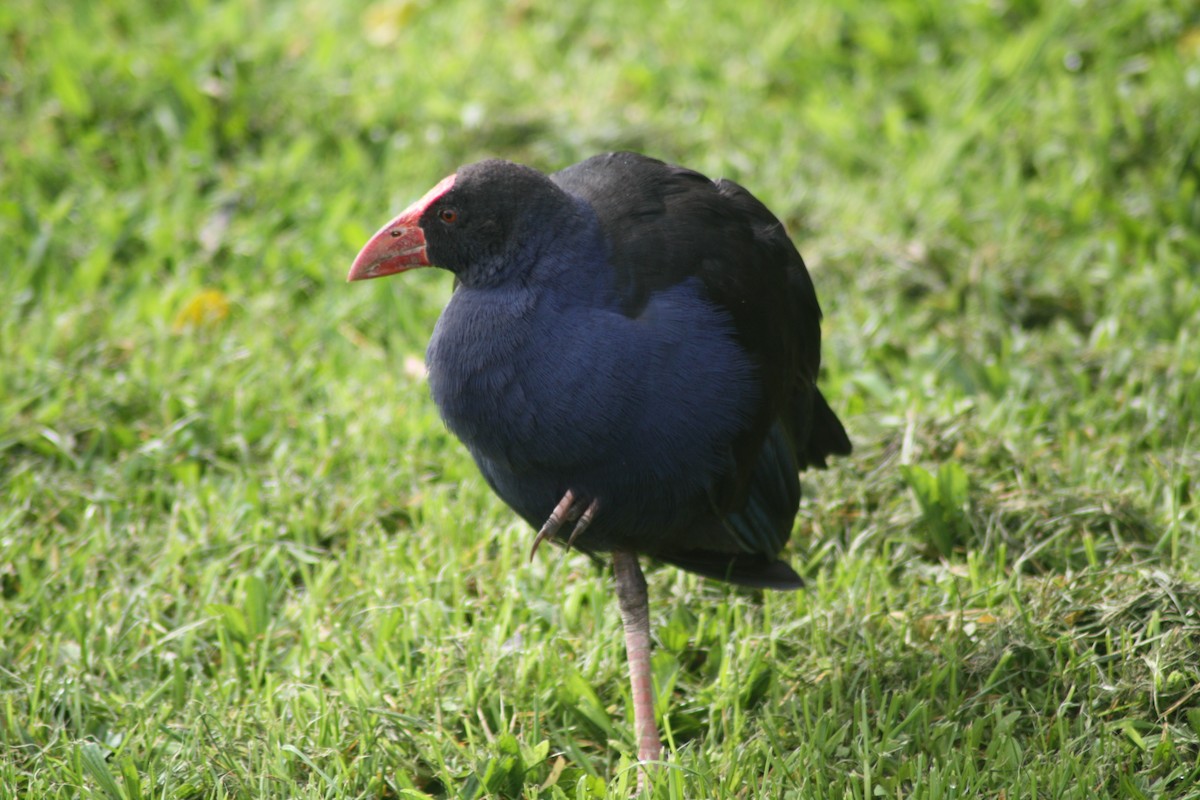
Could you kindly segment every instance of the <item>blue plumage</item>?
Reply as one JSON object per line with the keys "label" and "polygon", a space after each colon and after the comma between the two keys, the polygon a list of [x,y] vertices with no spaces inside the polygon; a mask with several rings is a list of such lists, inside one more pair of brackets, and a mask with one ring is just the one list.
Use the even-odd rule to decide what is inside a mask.
{"label": "blue plumage", "polygon": [[[754,366],[736,343],[730,317],[701,296],[699,287],[690,281],[656,294],[637,317],[625,317],[616,306],[580,305],[573,289],[560,293],[555,285],[517,286],[505,291],[458,288],[439,321],[427,354],[431,391],[449,428],[466,444],[492,488],[536,528],[569,488],[581,497],[600,498],[602,511],[578,546],[591,551],[607,551],[618,545],[649,552],[658,533],[687,523],[697,503],[707,506],[706,491],[729,467],[729,443],[747,426],[759,399]],[[593,265],[581,265],[580,272],[592,276],[604,274]]]}
{"label": "blue plumage", "polygon": [[644,553],[699,573],[744,584],[793,588],[800,578],[778,557],[789,537],[800,498],[799,470],[851,449],[844,430],[817,390],[821,313],[804,264],[776,217],[740,186],[633,154],[617,153],[591,159],[550,176],[507,162],[489,161],[463,168],[378,233],[357,260],[351,277],[372,277],[428,263],[454,271],[458,286],[435,328],[427,353],[431,391],[447,425],[465,443],[491,487],[536,529],[549,519],[548,534],[588,552],[628,551]]}

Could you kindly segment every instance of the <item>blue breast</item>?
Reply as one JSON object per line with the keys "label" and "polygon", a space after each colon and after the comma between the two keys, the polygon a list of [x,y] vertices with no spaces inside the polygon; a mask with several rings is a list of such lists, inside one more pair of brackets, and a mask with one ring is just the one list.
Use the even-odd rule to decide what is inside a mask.
{"label": "blue breast", "polygon": [[567,488],[584,498],[599,498],[601,512],[580,545],[586,549],[605,550],[624,541],[640,543],[684,524],[707,500],[705,493],[732,465],[731,443],[746,426],[759,398],[757,370],[736,342],[728,314],[703,297],[698,281],[690,280],[656,293],[636,317],[624,316],[611,287],[611,277],[597,257],[542,263],[540,279],[484,288],[459,287],[438,322],[427,355],[432,394],[448,427],[466,444],[493,489],[534,527],[541,525]]}

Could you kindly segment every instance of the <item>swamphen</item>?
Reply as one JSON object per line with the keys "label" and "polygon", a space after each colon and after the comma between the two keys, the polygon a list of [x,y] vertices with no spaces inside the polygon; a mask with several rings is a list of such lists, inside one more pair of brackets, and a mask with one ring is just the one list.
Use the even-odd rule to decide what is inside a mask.
{"label": "swamphen", "polygon": [[596,156],[550,175],[507,161],[489,160],[462,167],[377,232],[358,254],[347,278],[353,282],[435,264],[454,273],[457,287],[436,325],[427,353],[429,388],[446,424],[466,445],[492,489],[538,531],[532,547],[547,539],[593,554],[610,553],[626,637],[640,761],[656,760],[662,751],[653,711],[647,593],[639,553],[704,576],[753,587],[795,589],[802,580],[779,556],[790,535],[800,498],[799,471],[852,450],[845,430],[816,386],[820,357],[820,309],[809,273],[779,220],[744,187],[637,154],[622,152]]}

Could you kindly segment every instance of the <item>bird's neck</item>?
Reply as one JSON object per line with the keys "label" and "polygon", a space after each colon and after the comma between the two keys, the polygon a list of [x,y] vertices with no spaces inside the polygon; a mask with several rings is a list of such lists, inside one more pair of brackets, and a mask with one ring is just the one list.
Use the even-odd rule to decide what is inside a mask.
{"label": "bird's neck", "polygon": [[612,292],[612,273],[607,264],[608,251],[599,223],[594,213],[583,201],[577,200],[570,204],[559,207],[510,237],[511,245],[505,251],[479,259],[457,276],[461,285],[470,290],[497,292],[496,297],[515,297],[526,291],[562,298],[573,297],[586,304],[606,303]]}

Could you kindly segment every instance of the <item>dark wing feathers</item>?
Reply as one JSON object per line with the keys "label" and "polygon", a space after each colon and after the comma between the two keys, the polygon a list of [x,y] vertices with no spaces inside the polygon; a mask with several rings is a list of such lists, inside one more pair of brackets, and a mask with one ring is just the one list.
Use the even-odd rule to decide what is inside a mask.
{"label": "dark wing feathers", "polygon": [[723,515],[724,524],[740,548],[746,552],[773,555],[781,551],[786,544],[801,492],[798,474],[799,468],[792,443],[782,425],[777,423],[771,429],[762,445],[749,484],[745,503]]}
{"label": "dark wing feathers", "polygon": [[744,553],[697,551],[661,553],[656,557],[695,572],[751,585],[799,585],[794,571],[774,560],[788,539],[801,494],[797,472],[806,466],[824,466],[827,455],[850,453],[850,443],[842,426],[815,386],[820,364],[820,310],[813,284],[801,257],[778,218],[747,190],[730,180],[711,181],[700,173],[633,153],[611,153],[590,158],[550,176],[562,189],[589,202],[607,236],[615,284],[624,314],[638,316],[653,293],[689,279],[698,279],[709,299],[730,314],[737,339],[759,368],[764,396],[759,413],[733,447],[733,468],[725,481],[710,492],[714,508],[730,535],[732,550]]}
{"label": "dark wing feathers", "polygon": [[610,259],[624,313],[632,317],[640,314],[652,294],[696,275],[704,281],[706,259],[718,267],[721,246],[716,230],[722,221],[723,204],[710,180],[696,172],[632,153],[612,153],[596,156],[551,175],[551,179],[568,192],[589,202],[609,237]]}

